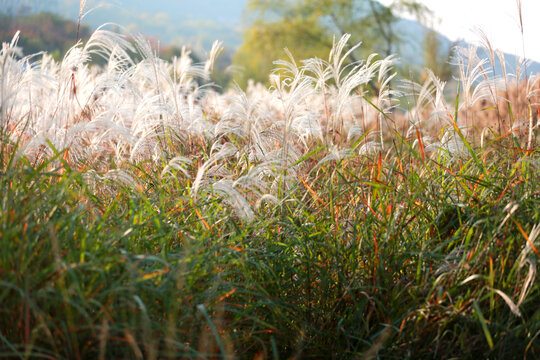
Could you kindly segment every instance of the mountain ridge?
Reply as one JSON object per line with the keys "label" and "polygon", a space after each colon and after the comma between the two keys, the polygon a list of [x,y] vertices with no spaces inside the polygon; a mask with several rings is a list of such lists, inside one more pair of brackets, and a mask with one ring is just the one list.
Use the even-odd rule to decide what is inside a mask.
{"label": "mountain ridge", "polygon": [[[91,27],[96,28],[105,23],[118,24],[130,33],[142,33],[146,36],[158,39],[161,44],[179,46],[188,45],[200,53],[209,49],[215,40],[221,40],[228,49],[233,51],[239,47],[242,41],[243,13],[248,0],[229,0],[225,2],[212,0],[154,0],[150,2],[143,0],[89,0],[86,7],[90,10],[83,21]],[[401,19],[394,25],[406,40],[400,47],[398,54],[402,62],[421,67],[423,63],[422,54],[423,37],[429,28],[413,20]],[[26,7],[26,11],[50,11],[76,21],[79,13],[79,0],[49,0],[45,2],[38,0],[0,0],[0,8],[14,10]],[[509,69],[515,69],[519,61],[519,55],[504,53]],[[448,48],[453,42],[443,34],[436,33],[442,48]],[[540,63],[532,61],[529,65],[529,73],[540,73]],[[497,58],[494,71],[501,74],[502,66]],[[466,46],[470,44],[458,40],[457,45]],[[481,57],[487,57],[487,54],[480,52]]]}

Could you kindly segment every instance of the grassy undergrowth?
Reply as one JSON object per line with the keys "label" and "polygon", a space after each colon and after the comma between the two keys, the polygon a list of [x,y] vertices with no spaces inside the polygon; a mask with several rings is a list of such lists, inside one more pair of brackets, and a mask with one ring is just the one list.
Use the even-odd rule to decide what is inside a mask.
{"label": "grassy undergrowth", "polygon": [[[76,45],[59,65],[46,56],[33,67],[27,58],[19,59],[14,40],[1,51],[0,247],[0,358],[90,359],[127,358],[289,359],[320,358],[350,359],[459,358],[534,359],[540,357],[540,288],[537,272],[540,255],[540,156],[531,93],[528,120],[498,117],[500,134],[493,130],[469,131],[475,119],[467,114],[465,125],[457,117],[480,100],[500,101],[512,113],[512,103],[497,96],[497,84],[478,69],[462,62],[464,100],[452,109],[443,98],[444,85],[432,75],[425,86],[407,83],[412,93],[400,93],[390,88],[392,58],[343,66],[347,35],[335,44],[328,62],[315,58],[302,63],[280,61],[271,90],[258,88],[221,95],[201,89],[194,77],[207,76],[211,66],[192,65],[187,52],[170,64],[161,61],[139,40],[142,61],[136,64],[122,48],[132,46],[117,35],[101,30],[84,46]],[[400,95],[409,108],[408,129],[400,130],[391,117],[393,108]],[[109,59],[106,69],[91,69],[86,62],[94,51]],[[373,98],[366,95],[369,81],[378,82],[379,93]]]}
{"label": "grassy undergrowth", "polygon": [[169,357],[252,358],[348,358],[356,356],[391,358],[445,358],[449,357],[536,358],[539,354],[540,314],[540,289],[537,278],[540,201],[538,153],[505,149],[477,150],[478,163],[472,160],[440,163],[435,159],[422,161],[421,156],[402,143],[400,154],[365,156],[323,163],[289,189],[280,205],[261,205],[253,222],[244,221],[231,214],[221,201],[208,197],[191,198],[189,187],[178,187],[174,177],[166,181],[144,167],[134,168],[143,185],[137,190],[107,179],[99,187],[87,185],[84,173],[70,168],[60,153],[37,168],[23,160],[4,165],[1,178],[0,272],[1,357],[90,358],[164,358]]}

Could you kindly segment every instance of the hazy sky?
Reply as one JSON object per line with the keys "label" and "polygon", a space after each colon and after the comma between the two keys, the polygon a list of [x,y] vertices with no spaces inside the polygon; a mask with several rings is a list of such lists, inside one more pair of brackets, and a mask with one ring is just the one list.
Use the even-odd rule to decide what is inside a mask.
{"label": "hazy sky", "polygon": [[[452,40],[464,39],[470,42],[479,42],[480,38],[476,29],[480,28],[485,32],[493,46],[505,52],[523,56],[522,38],[520,33],[517,0],[418,0],[433,10],[436,18],[433,27]],[[525,56],[540,63],[540,0],[521,0],[524,28]],[[137,3],[139,7],[144,4],[145,10],[162,7],[166,3],[169,9],[173,9],[170,4],[174,4],[176,9],[185,7],[192,3],[197,3],[199,8],[204,5],[211,8],[216,4],[229,4],[233,1],[236,6],[230,6],[225,9],[220,5],[212,9],[223,16],[233,16],[225,10],[230,8],[237,12],[247,0],[104,0],[88,0],[90,4],[105,1],[109,3],[123,4],[128,3],[132,4]],[[397,0],[379,0],[387,5]],[[77,2],[79,0],[63,0]],[[218,16],[212,13],[213,18]],[[204,11],[205,15],[210,11]],[[240,14],[236,15],[240,18]]]}
{"label": "hazy sky", "polygon": [[[519,28],[519,18],[516,0],[419,0],[431,8],[441,23],[434,23],[435,29],[454,40],[461,38],[472,42],[479,41],[479,37],[474,28],[480,28],[485,32],[493,46],[507,52],[523,56],[521,36]],[[529,58],[540,62],[540,0],[522,0],[522,10],[524,27],[525,55]],[[393,0],[382,0],[386,5]]]}

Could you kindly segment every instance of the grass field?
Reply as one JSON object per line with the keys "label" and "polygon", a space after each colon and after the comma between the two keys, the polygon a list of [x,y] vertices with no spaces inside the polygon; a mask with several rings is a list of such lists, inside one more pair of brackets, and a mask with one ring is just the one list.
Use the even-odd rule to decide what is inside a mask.
{"label": "grass field", "polygon": [[[119,35],[101,29],[85,44],[77,44],[59,64],[46,55],[21,57],[15,41],[4,45],[0,54],[1,143],[0,148],[0,357],[64,359],[156,358],[261,359],[363,359],[446,358],[533,359],[540,357],[540,288],[537,271],[540,259],[540,201],[536,77],[491,73],[490,62],[477,59],[473,51],[463,51],[456,61],[461,85],[448,104],[443,84],[432,74],[424,85],[393,77],[393,58],[372,58],[347,66],[348,37],[337,40],[328,60],[278,61],[270,89],[256,85],[219,94],[212,83],[213,60],[220,50],[217,43],[205,64],[192,64],[187,51],[171,63],[160,60],[142,38],[133,46]],[[92,67],[89,60],[100,55],[108,62],[103,68]],[[497,95],[518,88],[516,103]],[[474,122],[480,115],[491,111],[493,121]]]}

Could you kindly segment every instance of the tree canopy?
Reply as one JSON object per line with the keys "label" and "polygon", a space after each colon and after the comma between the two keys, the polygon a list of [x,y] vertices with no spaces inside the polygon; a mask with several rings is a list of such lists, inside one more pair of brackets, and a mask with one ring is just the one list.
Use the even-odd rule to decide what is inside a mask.
{"label": "tree canopy", "polygon": [[245,17],[250,19],[244,34],[244,40],[233,61],[244,70],[241,76],[237,76],[236,80],[243,86],[249,78],[266,83],[266,74],[273,68],[272,61],[284,57],[284,47],[289,48],[294,56],[299,58],[320,57],[327,57],[332,45],[334,36],[339,37],[346,33],[352,34],[352,42],[362,42],[363,44],[359,51],[351,54],[351,60],[375,52],[385,56],[397,52],[401,39],[394,27],[399,15],[405,13],[413,14],[421,20],[431,14],[427,8],[415,0],[396,0],[386,6],[375,0],[249,0]]}

